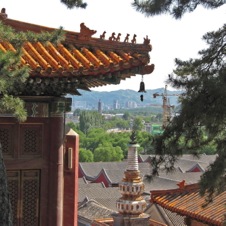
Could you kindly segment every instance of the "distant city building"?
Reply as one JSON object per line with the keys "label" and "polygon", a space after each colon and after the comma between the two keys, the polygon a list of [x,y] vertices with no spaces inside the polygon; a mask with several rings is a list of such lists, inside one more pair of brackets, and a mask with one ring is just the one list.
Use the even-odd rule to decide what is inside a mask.
{"label": "distant city building", "polygon": [[144,130],[149,133],[153,132],[152,131],[152,125],[149,123],[145,123],[144,126]]}
{"label": "distant city building", "polygon": [[103,108],[103,104],[100,99],[98,102],[98,111],[101,115],[102,113]]}
{"label": "distant city building", "polygon": [[102,116],[103,116],[105,120],[109,120],[113,118],[114,117],[116,116],[113,114],[102,114]]}
{"label": "distant city building", "polygon": [[73,123],[79,123],[79,116],[74,115],[73,112],[69,112],[65,114],[65,124],[72,122]]}
{"label": "distant city building", "polygon": [[115,110],[120,108],[120,104],[119,104],[118,100],[115,100],[113,104],[113,109]]}
{"label": "distant city building", "polygon": [[125,107],[128,108],[137,108],[137,103],[133,101],[128,101],[127,103],[126,101]]}
{"label": "distant city building", "polygon": [[87,109],[87,105],[86,101],[74,101],[73,97],[72,99],[72,110],[79,109]]}
{"label": "distant city building", "polygon": [[102,115],[106,120],[110,120],[111,119],[114,117],[122,118],[124,114],[120,113],[118,114],[102,114]]}

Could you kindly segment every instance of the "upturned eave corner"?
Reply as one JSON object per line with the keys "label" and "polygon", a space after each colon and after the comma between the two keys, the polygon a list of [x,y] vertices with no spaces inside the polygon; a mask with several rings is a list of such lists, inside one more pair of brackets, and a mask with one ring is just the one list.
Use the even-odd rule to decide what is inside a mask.
{"label": "upturned eave corner", "polygon": [[[81,95],[76,89],[81,89],[90,91],[91,88],[114,84],[118,84],[123,80],[139,74],[144,75],[153,73],[154,68],[154,64],[150,64],[150,52],[152,49],[148,36],[144,37],[143,43],[137,43],[137,35],[124,34],[113,32],[108,34],[104,30],[99,37],[93,37],[98,31],[88,28],[83,21],[80,25],[80,32],[69,31],[65,30],[65,39],[60,43],[56,44],[49,42],[45,43],[37,42],[31,42],[27,41],[22,47],[23,54],[21,58],[22,65],[27,65],[31,68],[29,77],[25,83],[18,85],[17,90],[13,90],[11,94],[25,96],[49,96],[53,95],[60,96],[68,94],[77,95]],[[30,31],[35,33],[46,32],[51,32],[57,29],[15,20],[9,19],[4,7],[0,13],[0,19],[4,25],[12,27],[17,32],[25,32]],[[8,42],[2,41],[0,47],[4,52],[12,50],[16,52],[16,46]]]}

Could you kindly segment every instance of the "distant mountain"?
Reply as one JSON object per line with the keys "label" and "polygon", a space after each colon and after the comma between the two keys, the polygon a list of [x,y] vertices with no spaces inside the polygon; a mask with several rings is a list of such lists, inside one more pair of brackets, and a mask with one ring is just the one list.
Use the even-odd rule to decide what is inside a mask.
{"label": "distant mountain", "polygon": [[[73,101],[73,109],[79,108],[82,109],[98,109],[98,102],[101,102],[103,109],[127,108],[153,106],[157,105],[161,106],[163,104],[163,100],[164,88],[157,88],[159,89],[146,90],[146,93],[142,93],[132,90],[127,89],[123,90],[111,91],[106,91],[102,92],[98,91],[90,91],[92,92],[87,91],[79,90],[79,93],[81,93],[81,96],[77,96],[68,95],[68,97],[71,97]],[[178,97],[183,92],[179,91],[172,91],[168,90],[167,93],[168,100],[171,105],[178,106]],[[156,93],[158,94],[155,99],[152,95]],[[143,101],[140,100],[140,95],[143,95]]]}

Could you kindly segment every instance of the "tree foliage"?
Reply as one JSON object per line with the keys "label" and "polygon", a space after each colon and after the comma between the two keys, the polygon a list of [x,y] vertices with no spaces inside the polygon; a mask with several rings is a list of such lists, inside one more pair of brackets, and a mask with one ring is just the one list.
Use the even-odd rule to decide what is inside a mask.
{"label": "tree foliage", "polygon": [[204,7],[209,9],[213,9],[219,7],[225,3],[225,0],[135,0],[132,4],[133,7],[138,11],[146,15],[146,16],[150,16],[159,15],[164,13],[172,15],[173,17],[177,19],[181,18],[184,14],[188,12],[192,12],[196,9],[198,5],[202,5]]}
{"label": "tree foliage", "polygon": [[76,8],[85,8],[87,7],[87,3],[86,3],[82,0],[61,0],[62,3],[66,5],[69,9]]}
{"label": "tree foliage", "polygon": [[102,124],[103,120],[103,119],[102,115],[98,112],[94,111],[81,111],[79,117],[79,127],[81,131],[85,134],[87,134],[90,129],[93,128],[100,128]]}
{"label": "tree foliage", "polygon": [[144,126],[144,122],[142,118],[140,117],[135,117],[133,120],[133,122],[132,129],[136,131],[140,131],[143,130]]}
{"label": "tree foliage", "polygon": [[[226,178],[225,174],[226,170],[226,129],[226,76],[225,54],[226,52],[226,24],[223,27],[215,31],[209,32],[202,37],[208,46],[206,49],[199,51],[199,58],[183,61],[179,59],[175,59],[176,67],[167,82],[171,86],[185,90],[184,95],[180,98],[181,104],[180,114],[175,117],[167,127],[162,135],[156,137],[153,141],[157,157],[153,159],[153,168],[152,175],[158,174],[159,169],[162,165],[166,171],[171,171],[178,156],[182,155],[185,151],[198,155],[202,149],[209,145],[215,149],[218,156],[215,162],[210,165],[208,169],[203,175],[200,182],[201,187],[200,192],[202,195],[208,193],[209,202],[216,194],[226,189]],[[171,1],[165,0],[161,1],[157,0],[151,1],[134,1],[133,5],[139,11],[148,15],[155,15],[163,13],[168,13],[176,18],[180,18],[184,13],[193,11],[200,4],[207,8],[216,8],[226,3],[222,0],[216,1],[196,1],[192,0],[180,1],[175,0]]]}
{"label": "tree foliage", "polygon": [[12,114],[20,121],[26,120],[27,114],[23,102],[20,98],[10,95],[18,86],[22,86],[28,77],[30,69],[26,66],[21,65],[22,46],[24,42],[28,41],[33,42],[37,42],[39,41],[44,43],[48,41],[55,43],[59,42],[64,39],[64,32],[61,28],[52,33],[48,32],[44,32],[37,34],[30,32],[17,32],[10,27],[5,25],[0,21],[0,40],[4,42],[8,42],[13,45],[16,51],[3,52],[5,51],[0,51],[0,94],[2,97],[0,100],[0,113],[8,113]]}
{"label": "tree foliage", "polygon": [[130,122],[129,118],[127,119],[122,118],[114,116],[115,117],[111,117],[113,118],[104,122],[104,128],[107,129],[117,128],[122,130],[127,129],[131,128],[130,127]]}
{"label": "tree foliage", "polygon": [[94,156],[92,152],[92,151],[84,149],[85,148],[80,148],[79,151],[79,162],[93,162],[94,160]]}
{"label": "tree foliage", "polygon": [[94,161],[97,162],[101,162],[99,161],[106,162],[120,161],[124,158],[122,149],[118,146],[114,147],[110,144],[112,143],[106,143],[104,144],[99,144],[99,146],[95,149],[94,154]]}

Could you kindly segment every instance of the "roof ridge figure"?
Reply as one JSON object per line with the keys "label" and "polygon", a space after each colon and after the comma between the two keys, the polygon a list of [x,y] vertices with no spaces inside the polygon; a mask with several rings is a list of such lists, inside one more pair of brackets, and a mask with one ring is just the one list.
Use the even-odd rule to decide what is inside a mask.
{"label": "roof ridge figure", "polygon": [[95,30],[93,30],[87,27],[84,23],[83,21],[80,25],[80,32],[78,36],[79,39],[84,40],[89,40],[93,34],[94,35],[97,31]]}
{"label": "roof ridge figure", "polygon": [[5,20],[6,18],[7,20],[8,15],[6,13],[6,9],[4,8],[2,8],[0,14],[0,18]]}

